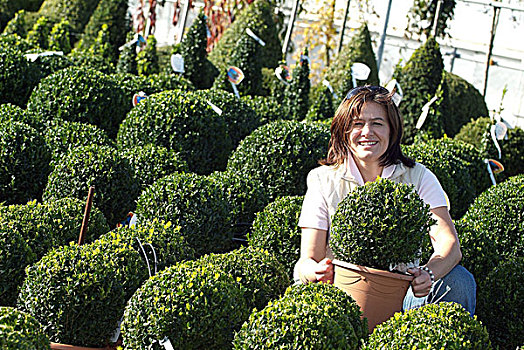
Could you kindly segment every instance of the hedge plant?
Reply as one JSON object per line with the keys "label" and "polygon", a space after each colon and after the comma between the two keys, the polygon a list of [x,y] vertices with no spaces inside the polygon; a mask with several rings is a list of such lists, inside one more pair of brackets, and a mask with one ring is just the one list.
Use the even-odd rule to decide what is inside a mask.
{"label": "hedge plant", "polygon": [[311,88],[310,99],[311,102],[310,107],[306,116],[306,120],[311,121],[327,121],[331,122],[331,119],[335,116],[335,111],[333,103],[333,95],[329,89],[322,84],[320,84]]}
{"label": "hedge plant", "polygon": [[[84,215],[85,207],[85,202],[75,198],[65,198],[54,201],[41,203],[33,201],[23,205],[0,205],[0,225],[7,227],[11,230],[19,233],[34,253],[38,260],[48,251],[71,242],[77,242]],[[109,227],[104,216],[96,207],[92,207],[86,233],[85,241],[89,242],[93,241],[105,232],[109,231]]]}
{"label": "hedge plant", "polygon": [[261,125],[269,123],[277,120],[284,119],[288,120],[288,116],[285,114],[283,109],[280,103],[272,96],[253,96],[247,95],[245,96],[241,96],[241,100],[247,103],[255,112],[259,116],[255,118],[260,120]]}
{"label": "hedge plant", "polygon": [[153,185],[144,190],[138,199],[136,211],[140,218],[151,220],[155,218],[172,222],[176,226],[180,226],[180,234],[185,237],[190,246],[194,248],[199,255],[211,252],[219,252],[227,250],[231,244],[232,233],[229,224],[229,205],[225,194],[218,184],[204,176],[188,173],[174,173],[156,181]]}
{"label": "hedge plant", "polygon": [[[137,67],[137,61],[136,59],[137,55],[136,48],[136,44],[127,45],[123,46],[121,51],[120,51],[116,68],[117,73],[127,73],[131,74],[136,75],[138,74]],[[134,40],[135,33],[132,31],[128,31],[127,33],[125,42],[128,43]]]}
{"label": "hedge plant", "polygon": [[71,35],[69,23],[67,20],[63,19],[53,26],[50,32],[48,39],[48,46],[50,50],[55,51],[61,51],[67,55],[71,50]]}
{"label": "hedge plant", "polygon": [[[2,35],[16,34],[22,38],[25,38],[27,35],[26,12],[24,9],[17,11],[14,15],[14,17],[10,19],[5,26]],[[3,4],[0,1],[0,9]],[[0,17],[0,22],[2,19],[0,15]],[[7,0],[3,0],[4,3]],[[0,12],[4,12],[1,9]]]}
{"label": "hedge plant", "polygon": [[261,212],[257,213],[252,229],[247,235],[247,239],[249,246],[266,249],[276,257],[284,267],[287,273],[289,280],[293,280],[293,274],[294,266],[300,256],[300,252],[301,230],[298,226],[298,222],[304,197],[302,196],[286,196],[278,198],[267,206]]}
{"label": "hedge plant", "polygon": [[398,183],[385,179],[379,179],[375,182],[367,183],[351,192],[340,202],[332,219],[330,246],[336,259],[342,260],[355,264],[385,270],[392,270],[397,264],[413,262],[420,257],[420,248],[424,241],[428,239],[431,225],[435,222],[429,210],[429,205],[425,204],[415,190],[413,185]]}
{"label": "hedge plant", "polygon": [[280,262],[271,253],[264,249],[249,247],[242,247],[233,251],[222,254],[212,254],[201,257],[198,261],[200,264],[209,265],[218,270],[232,277],[245,288],[245,296],[247,305],[250,310],[254,308],[261,310],[267,305],[269,301],[276,299],[281,296],[290,284],[290,280],[287,275],[285,270]]}
{"label": "hedge plant", "polygon": [[134,175],[134,170],[126,159],[122,158],[115,149],[105,146],[92,145],[75,148],[60,158],[49,177],[43,199],[48,200],[69,197],[79,198],[85,202],[90,186],[95,186],[95,194],[93,202],[105,216],[110,227],[114,227],[116,223],[124,219],[129,211],[134,209],[135,201],[139,194],[139,184]]}
{"label": "hedge plant", "polygon": [[27,41],[32,45],[43,50],[48,49],[49,39],[49,35],[53,25],[46,16],[42,16],[37,19],[35,24],[33,25],[32,29],[28,31],[27,36]]}
{"label": "hedge plant", "polygon": [[0,121],[3,123],[7,121],[21,122],[28,125],[33,127],[38,130],[42,128],[42,125],[38,123],[33,116],[28,113],[23,109],[16,105],[10,103],[0,104]]}
{"label": "hedge plant", "polygon": [[306,177],[309,171],[317,166],[317,161],[327,153],[327,148],[330,136],[328,128],[322,125],[289,121],[277,121],[260,127],[242,141],[228,160],[228,170],[234,170],[243,173],[266,188],[270,202],[279,196],[292,195],[304,195],[306,188]]}
{"label": "hedge plant", "polygon": [[0,202],[5,202],[11,204],[23,203],[33,199],[40,199],[50,170],[49,166],[50,158],[49,151],[42,136],[33,128],[23,123],[10,120],[3,120],[0,124]]}
{"label": "hedge plant", "polygon": [[99,0],[44,0],[38,12],[39,16],[46,16],[54,23],[59,22],[63,17],[70,22],[73,32],[78,33],[82,33],[85,26],[99,3]]}
{"label": "hedge plant", "polygon": [[441,302],[435,304],[431,303],[418,308],[409,310],[403,313],[397,313],[388,320],[377,326],[362,349],[368,350],[375,349],[439,349],[492,349],[488,334],[485,328],[476,318],[472,318],[469,314],[461,305],[451,302]]}
{"label": "hedge plant", "polygon": [[150,34],[146,40],[146,45],[137,55],[137,70],[139,75],[147,76],[159,73],[160,69],[158,62],[158,55],[156,49],[157,41],[153,34]]}
{"label": "hedge plant", "polygon": [[353,324],[357,324],[360,332],[366,325],[360,325],[360,311],[350,296],[332,285],[317,283],[300,287],[279,299],[270,303],[262,310],[253,312],[236,335],[233,344],[233,349],[294,349],[298,347],[305,349],[358,349],[360,344],[355,331]]}
{"label": "hedge plant", "polygon": [[[499,181],[521,174],[524,174],[524,130],[518,127],[508,130],[507,137],[509,138],[499,141],[502,152],[502,157],[500,160],[504,166],[504,171],[498,175]],[[490,145],[494,147],[492,142]]]}
{"label": "hedge plant", "polygon": [[[37,80],[35,80],[35,88],[41,80],[55,72],[65,68],[72,67],[73,63],[67,56],[55,55],[49,56],[42,56],[38,58],[33,62],[30,62],[31,67],[38,75]],[[31,50],[30,53],[37,53],[42,52],[45,50]]]}
{"label": "hedge plant", "polygon": [[12,43],[7,42],[3,45],[0,45],[0,104],[11,103],[19,106],[25,108],[26,104],[40,74],[32,69],[30,64],[18,47],[12,47]]}
{"label": "hedge plant", "polygon": [[485,279],[478,289],[476,313],[479,319],[487,328],[489,332],[491,343],[501,349],[515,349],[524,344],[522,337],[524,333],[524,320],[521,316],[520,310],[524,310],[524,288],[521,282],[524,277],[524,257],[520,256],[518,257],[513,257],[505,261],[501,261],[497,267],[488,273]]}
{"label": "hedge plant", "polygon": [[488,128],[488,124],[491,124],[491,119],[487,116],[483,116],[485,117],[471,118],[469,122],[461,127],[459,132],[456,134],[454,138],[461,141],[466,142],[471,144],[480,150],[482,147],[483,140],[485,136],[486,131]]}
{"label": "hedge plant", "polygon": [[162,271],[144,283],[131,298],[126,307],[122,326],[123,344],[125,348],[138,349],[148,348],[158,350],[165,348],[160,343],[166,336],[174,347],[184,349],[229,349],[233,335],[233,331],[239,329],[242,322],[247,318],[248,310],[244,298],[244,290],[232,277],[217,270],[212,266],[200,266],[194,263],[185,263],[172,266]]}
{"label": "hedge plant", "polygon": [[107,345],[121,318],[127,301],[147,277],[147,267],[136,250],[118,237],[105,236],[105,238],[83,246],[73,244],[61,247],[48,253],[37,263],[27,268],[27,275],[18,298],[18,308],[31,314],[42,324],[51,341],[79,346],[100,347]]}
{"label": "hedge plant", "polygon": [[41,80],[39,84],[32,94],[27,108],[29,112],[40,117],[45,122],[55,119],[62,120],[83,122],[99,126],[108,133],[110,137],[116,136],[119,125],[131,106],[125,99],[124,91],[119,86],[119,82],[101,73],[89,68],[70,67],[59,71]]}
{"label": "hedge plant", "polygon": [[223,117],[214,112],[205,99],[191,92],[179,90],[171,90],[152,95],[144,101],[140,102],[127,116],[120,128],[117,139],[117,143],[121,148],[144,145],[151,143],[178,152],[188,164],[189,170],[201,174],[208,174],[215,170],[224,170],[232,146],[226,123]]}
{"label": "hedge plant", "polygon": [[479,285],[487,274],[495,268],[501,261],[520,256],[524,254],[524,214],[524,175],[518,175],[489,188],[474,201],[464,216],[459,220],[455,224],[461,243],[461,248],[463,255],[462,263],[476,278]]}
{"label": "hedge plant", "polygon": [[0,346],[4,349],[22,349],[45,350],[50,349],[50,343],[48,338],[44,333],[41,325],[35,318],[28,314],[11,307],[0,307]]}

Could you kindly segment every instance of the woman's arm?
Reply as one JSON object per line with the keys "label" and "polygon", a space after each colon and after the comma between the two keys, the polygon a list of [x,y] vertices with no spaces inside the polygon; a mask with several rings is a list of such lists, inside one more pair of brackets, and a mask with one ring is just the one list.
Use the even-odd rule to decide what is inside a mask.
{"label": "woman's arm", "polygon": [[321,282],[333,283],[333,267],[330,259],[326,258],[327,240],[327,231],[318,229],[308,228],[302,228],[301,241],[301,255],[299,260],[296,265],[296,269],[300,279],[303,283],[320,281]]}
{"label": "woman's arm", "polygon": [[[458,238],[453,222],[446,207],[438,207],[430,210],[437,222],[430,231],[430,237],[434,252],[426,265],[433,272],[435,280],[442,278],[446,275],[460,262],[462,255]],[[410,269],[409,272],[413,273],[415,278],[412,284],[414,295],[418,297],[424,296],[429,293],[431,286],[431,279],[427,272],[416,269]]]}

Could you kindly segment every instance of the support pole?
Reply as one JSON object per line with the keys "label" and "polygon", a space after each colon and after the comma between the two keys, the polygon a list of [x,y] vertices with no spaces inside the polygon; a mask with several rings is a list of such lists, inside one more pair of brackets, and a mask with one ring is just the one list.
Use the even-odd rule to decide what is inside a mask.
{"label": "support pole", "polygon": [[384,48],[387,30],[388,25],[390,16],[390,12],[392,3],[392,0],[389,0],[388,5],[385,21],[384,27],[383,31],[381,35],[379,49],[378,47],[377,62],[377,75],[379,71],[380,73],[380,67],[382,59]]}
{"label": "support pole", "polygon": [[491,32],[490,41],[487,54],[486,63],[486,69],[485,67],[484,81],[483,96],[485,99],[487,89],[489,69],[493,49],[493,45],[497,27],[499,19],[500,9],[500,7],[493,6],[493,18]]}
{"label": "support pole", "polygon": [[343,23],[341,29],[337,51],[337,54],[340,53],[341,49],[342,49],[344,36],[348,13],[349,12],[350,0],[347,0],[346,5],[345,11],[343,19]]}
{"label": "support pole", "polygon": [[440,16],[441,8],[443,0],[438,0],[436,9],[434,17],[432,32],[432,36],[435,37],[437,36],[438,22]]}
{"label": "support pole", "polygon": [[189,6],[190,0],[186,0],[184,3],[184,5],[181,19],[181,23],[179,24],[180,28],[179,33],[178,33],[176,42],[177,44],[181,42],[184,34],[184,31],[186,24],[189,8]]}
{"label": "support pole", "polygon": [[293,30],[295,20],[298,9],[298,6],[299,0],[294,0],[293,6],[288,25],[284,42],[282,49],[282,54],[284,59],[286,59],[289,44],[291,35]]}
{"label": "support pole", "polygon": [[89,220],[90,212],[92,207],[92,203],[95,189],[92,185],[89,189],[88,195],[86,203],[84,215],[82,224],[78,241],[78,245],[82,245],[84,243],[85,237],[85,233],[86,233]]}

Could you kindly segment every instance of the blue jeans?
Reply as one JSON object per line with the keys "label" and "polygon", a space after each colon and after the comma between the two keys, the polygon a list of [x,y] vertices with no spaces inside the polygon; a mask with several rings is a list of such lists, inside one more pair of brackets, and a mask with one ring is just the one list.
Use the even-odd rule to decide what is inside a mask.
{"label": "blue jeans", "polygon": [[434,303],[442,301],[455,302],[461,305],[473,316],[475,312],[476,302],[476,284],[473,275],[461,265],[457,265],[445,276],[434,283],[432,288],[427,296],[423,297],[415,297],[410,286],[403,302],[403,311],[420,307],[428,303]]}

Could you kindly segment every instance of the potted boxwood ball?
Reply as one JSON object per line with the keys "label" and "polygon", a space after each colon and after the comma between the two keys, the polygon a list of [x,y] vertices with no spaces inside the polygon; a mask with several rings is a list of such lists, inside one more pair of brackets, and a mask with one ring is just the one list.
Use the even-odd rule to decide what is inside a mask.
{"label": "potted boxwood ball", "polygon": [[391,272],[397,270],[405,273],[407,266],[417,266],[424,240],[429,238],[429,230],[434,221],[427,206],[416,192],[413,185],[397,183],[384,179],[379,180],[366,184],[349,193],[339,205],[332,219],[330,246],[333,252],[335,272],[334,284],[349,292],[362,309],[363,315],[367,317],[370,331],[379,323],[387,319],[402,307],[402,302],[413,276]]}

